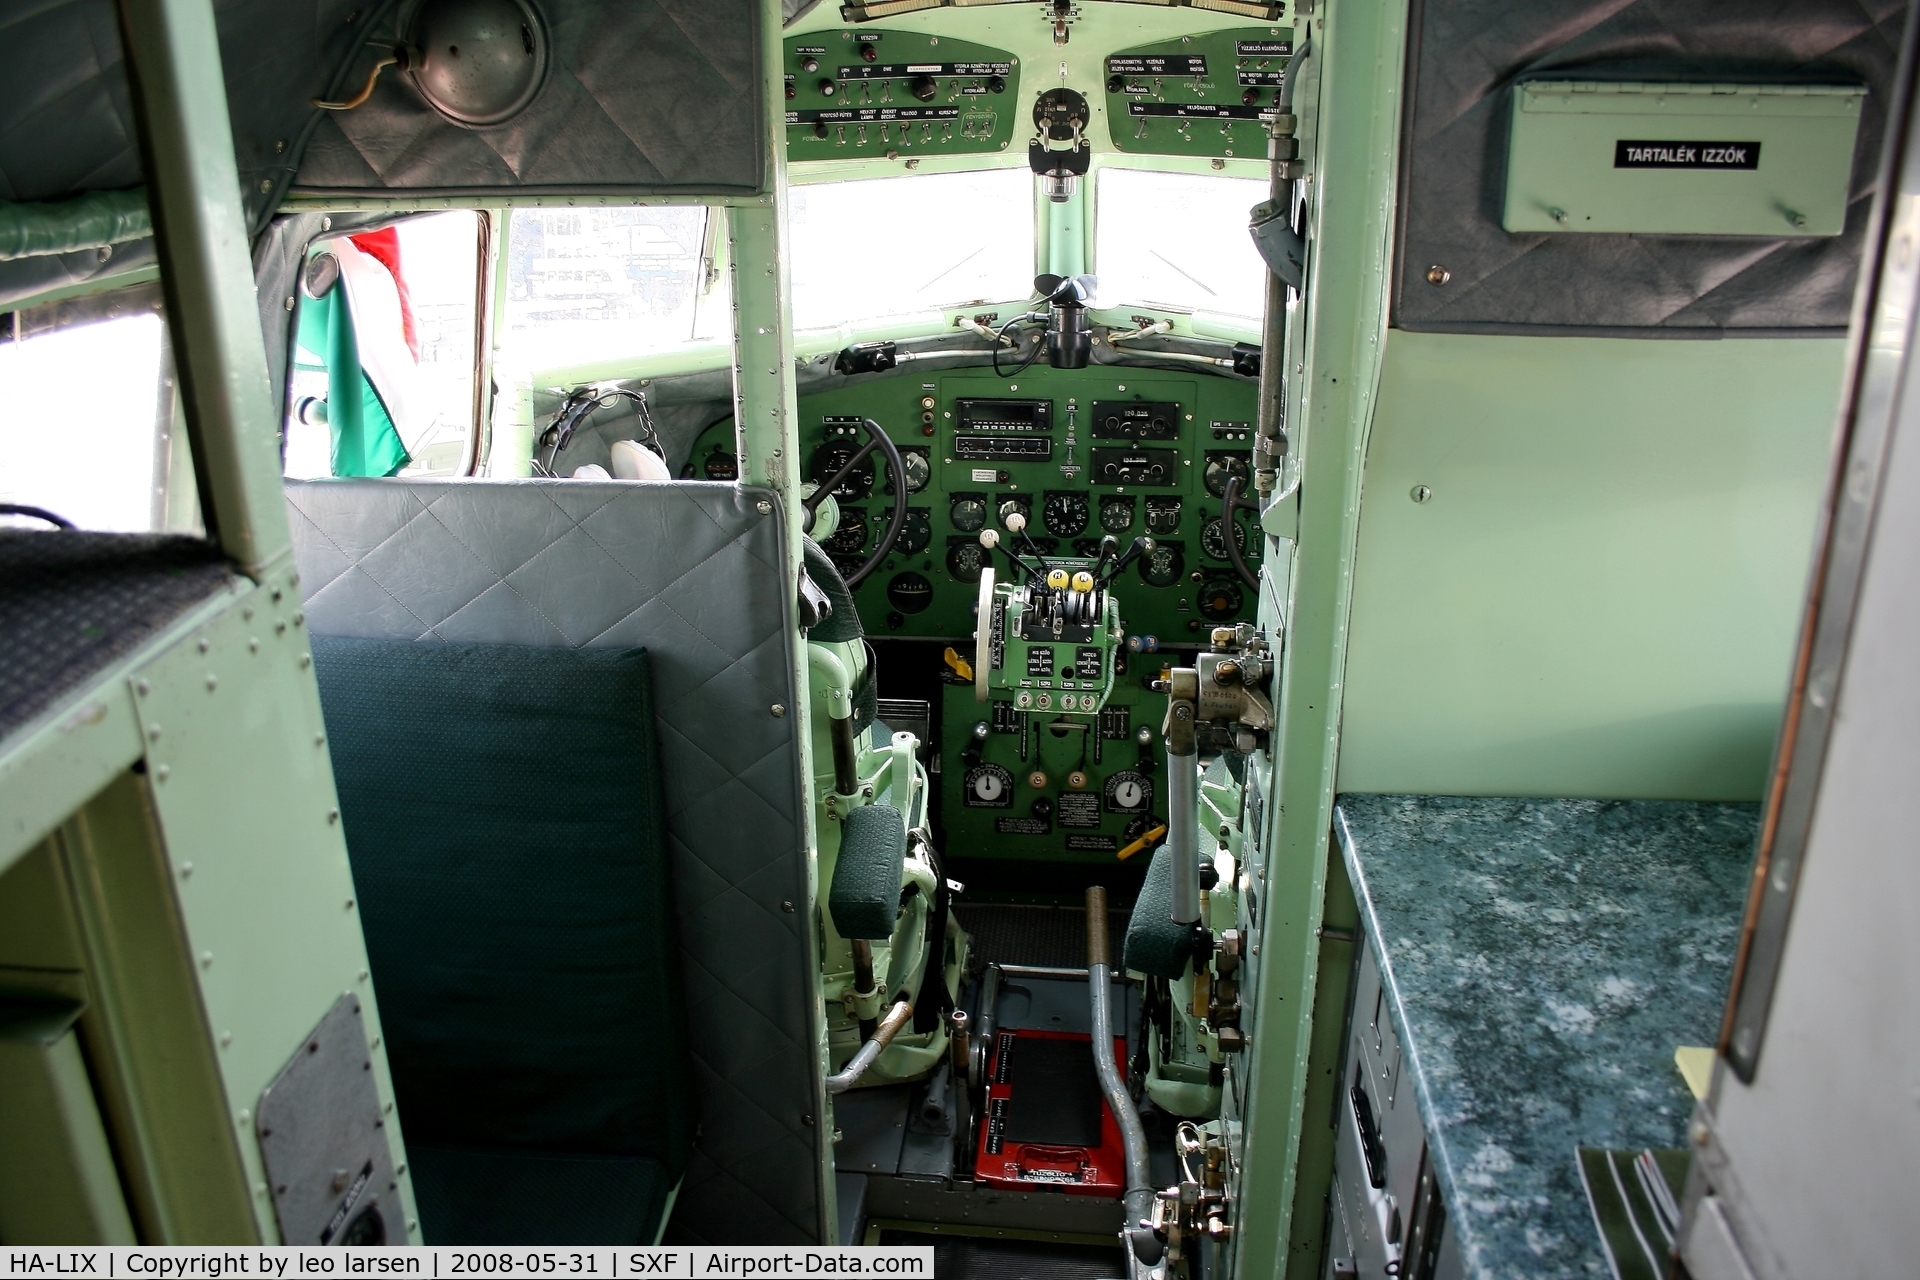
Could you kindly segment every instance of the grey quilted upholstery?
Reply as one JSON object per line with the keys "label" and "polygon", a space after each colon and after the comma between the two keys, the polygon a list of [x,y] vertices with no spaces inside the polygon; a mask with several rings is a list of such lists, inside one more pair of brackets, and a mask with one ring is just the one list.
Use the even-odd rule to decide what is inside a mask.
{"label": "grey quilted upholstery", "polygon": [[[1790,4],[1755,4],[1747,0],[1416,0],[1411,18],[1408,102],[1393,323],[1405,329],[1465,332],[1645,331],[1635,336],[1717,337],[1719,333],[1845,329],[1848,317],[1906,7],[1898,0],[1795,0]],[[1801,80],[1868,85],[1869,93],[1857,142],[1846,232],[1821,240],[1607,235],[1509,235],[1500,227],[1510,87],[1519,79],[1569,75],[1613,79]],[[1425,279],[1431,265],[1445,266],[1452,279],[1437,288]]]}
{"label": "grey quilted upholstery", "polygon": [[288,484],[289,514],[309,625],[320,634],[544,645],[646,647],[652,656],[690,1029],[703,1126],[669,1229],[674,1238],[693,1243],[782,1244],[818,1241],[822,1199],[813,1115],[817,1114],[807,913],[782,908],[808,901],[795,716],[773,716],[771,706],[792,707],[791,591],[784,578],[781,520],[756,510],[764,492],[705,482],[331,480]]}
{"label": "grey quilted upholstery", "polygon": [[[547,0],[553,63],[547,82],[524,115],[497,128],[469,129],[448,123],[426,106],[404,77],[384,77],[369,102],[353,112],[326,114],[302,157],[297,188],[332,193],[404,190],[425,193],[488,189],[751,193],[761,188],[764,156],[759,122],[757,4],[749,0]],[[360,57],[362,78],[375,57],[370,50]]]}

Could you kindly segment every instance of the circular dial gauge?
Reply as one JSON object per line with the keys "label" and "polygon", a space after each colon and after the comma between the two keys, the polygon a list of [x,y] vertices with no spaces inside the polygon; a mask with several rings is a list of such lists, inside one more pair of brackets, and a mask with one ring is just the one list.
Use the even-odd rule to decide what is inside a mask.
{"label": "circular dial gauge", "polygon": [[859,509],[842,507],[839,514],[839,523],[833,534],[822,543],[823,548],[837,556],[854,556],[865,548],[869,536],[864,512]]}
{"label": "circular dial gauge", "polygon": [[1203,585],[1197,601],[1197,607],[1202,616],[1211,621],[1224,621],[1236,617],[1240,612],[1245,598],[1239,584],[1224,580],[1212,580]]}
{"label": "circular dial gauge", "polygon": [[[859,450],[857,445],[844,442],[828,442],[816,448],[810,458],[807,479],[817,484],[824,484]],[[872,492],[874,481],[873,457],[870,455],[832,490],[832,496],[842,501],[866,499]]]}
{"label": "circular dial gauge", "polygon": [[951,504],[950,519],[955,529],[964,533],[978,532],[984,527],[987,511],[984,501],[974,498],[958,498]]}
{"label": "circular dial gauge", "polygon": [[969,807],[998,808],[1011,808],[1015,781],[1009,771],[997,764],[983,763],[967,771],[963,780],[964,803]]}
{"label": "circular dial gauge", "polygon": [[950,546],[946,558],[946,565],[949,575],[958,582],[971,583],[978,581],[985,563],[985,551],[976,541],[957,541]]}
{"label": "circular dial gauge", "polygon": [[1230,528],[1234,546],[1244,554],[1245,548],[1244,531],[1237,522],[1225,526],[1219,517],[1207,521],[1202,530],[1200,539],[1203,553],[1209,558],[1216,561],[1226,561],[1230,560],[1226,529]]}
{"label": "circular dial gauge", "polygon": [[1042,513],[1045,526],[1050,533],[1063,537],[1071,537],[1079,534],[1085,530],[1089,521],[1089,502],[1084,494],[1066,492],[1049,494],[1044,500]]}
{"label": "circular dial gauge", "polygon": [[930,511],[923,508],[910,508],[907,512],[893,549],[895,553],[907,556],[919,554],[929,545],[932,536]]}
{"label": "circular dial gauge", "polygon": [[1104,787],[1105,806],[1109,812],[1128,813],[1139,813],[1149,808],[1153,799],[1153,783],[1142,774],[1132,770],[1121,770],[1109,776]]}
{"label": "circular dial gauge", "polygon": [[[918,493],[925,489],[931,479],[931,469],[928,453],[925,449],[913,448],[902,448],[900,452],[909,494]],[[892,491],[891,480],[888,481],[888,492]]]}
{"label": "circular dial gauge", "polygon": [[1251,472],[1247,455],[1237,454],[1217,454],[1208,458],[1204,469],[1203,480],[1207,491],[1215,497],[1224,497],[1227,482],[1236,475],[1242,482],[1241,488],[1244,495]]}
{"label": "circular dial gauge", "polygon": [[1159,588],[1169,587],[1178,582],[1184,569],[1184,557],[1179,547],[1163,543],[1155,546],[1153,551],[1141,557],[1138,563],[1141,580],[1149,586]]}
{"label": "circular dial gauge", "polygon": [[1134,507],[1132,502],[1127,500],[1107,500],[1100,505],[1099,519],[1100,527],[1107,532],[1116,533],[1126,532],[1132,527],[1134,520]]}

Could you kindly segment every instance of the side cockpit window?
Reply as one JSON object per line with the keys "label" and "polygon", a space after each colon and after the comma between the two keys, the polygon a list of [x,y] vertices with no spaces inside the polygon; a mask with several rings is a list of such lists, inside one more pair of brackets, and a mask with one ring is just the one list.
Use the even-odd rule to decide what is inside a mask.
{"label": "side cockpit window", "polygon": [[[158,283],[0,314],[0,503],[42,510],[79,529],[115,532],[190,530],[197,524],[192,472],[174,418],[173,378]],[[0,527],[47,527],[48,521],[34,516],[0,514]]]}
{"label": "side cockpit window", "polygon": [[533,207],[513,211],[506,247],[505,296],[498,345],[502,365],[528,372],[562,370],[627,359],[710,336],[711,320],[727,311],[718,278],[709,210],[703,206],[607,207]]}
{"label": "side cockpit window", "polygon": [[291,477],[468,475],[475,465],[479,352],[483,215],[471,210],[456,210],[406,220],[386,227],[328,237],[312,245],[301,274],[285,430],[285,473]]}

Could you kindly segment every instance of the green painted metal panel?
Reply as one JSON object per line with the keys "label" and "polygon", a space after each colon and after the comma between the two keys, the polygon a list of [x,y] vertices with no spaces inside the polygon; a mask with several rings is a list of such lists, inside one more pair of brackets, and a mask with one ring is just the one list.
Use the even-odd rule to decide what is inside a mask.
{"label": "green painted metal panel", "polygon": [[1838,340],[1648,341],[1413,334],[1392,333],[1366,468],[1338,788],[1377,792],[1756,800],[1778,724],[1839,389],[1844,344]]}
{"label": "green painted metal panel", "polygon": [[1019,60],[1003,49],[922,32],[865,28],[787,37],[784,43],[785,143],[790,161],[996,153],[1008,150],[1017,131],[1027,128],[1019,86]]}
{"label": "green painted metal panel", "polygon": [[[1311,1274],[1318,1258],[1322,1219],[1319,1203],[1300,1205],[1299,1156],[1313,1040],[1313,1005],[1323,951],[1320,937],[1350,596],[1363,464],[1385,337],[1406,15],[1402,0],[1334,5],[1310,21],[1312,46],[1295,91],[1301,151],[1308,158],[1309,275],[1289,330],[1288,422],[1301,463],[1296,552],[1283,609],[1287,625],[1276,734],[1265,900],[1259,935],[1258,1019],[1252,1040],[1237,1263],[1240,1280]],[[1275,512],[1266,527],[1286,529],[1285,512]],[[1279,620],[1263,607],[1263,626]]]}
{"label": "green painted metal panel", "polygon": [[1288,57],[1294,49],[1292,25],[1264,25],[1189,35],[1115,51],[1104,59],[1104,87],[1111,146],[1121,152],[1184,156],[1265,158],[1270,128],[1262,121],[1276,110]]}
{"label": "green painted metal panel", "polygon": [[[376,1085],[385,1107],[393,1097],[372,989],[295,575],[280,569],[268,583],[234,597],[226,611],[141,667],[131,680],[135,705],[147,742],[146,771],[165,856],[163,892],[174,901],[214,1057],[229,1129],[236,1137],[260,1237],[272,1242],[278,1233],[252,1118],[260,1095],[343,991],[360,997]],[[386,1124],[396,1170],[406,1173],[397,1116]],[[400,1191],[408,1216],[407,1240],[418,1242],[410,1186],[403,1176]]]}
{"label": "green painted metal panel", "polygon": [[1509,232],[1591,232],[1768,236],[1834,236],[1844,229],[1854,144],[1866,91],[1854,86],[1615,82],[1557,80],[1524,82],[1513,92],[1503,225]]}
{"label": "green painted metal panel", "polygon": [[82,1009],[78,1003],[0,999],[0,1097],[7,1099],[0,1111],[0,1238],[14,1245],[133,1244],[137,1242],[73,1023]]}

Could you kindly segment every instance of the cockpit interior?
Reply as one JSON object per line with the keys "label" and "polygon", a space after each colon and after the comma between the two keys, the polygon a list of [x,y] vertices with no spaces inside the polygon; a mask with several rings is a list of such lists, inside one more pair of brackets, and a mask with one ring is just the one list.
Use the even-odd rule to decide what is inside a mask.
{"label": "cockpit interior", "polygon": [[[940,1280],[1258,1280],[1894,1276],[1920,1243],[1895,1207],[1920,1143],[1911,1097],[1879,1121],[1814,1105],[1919,1052],[1920,1011],[1889,982],[1920,887],[1900,858],[1913,760],[1911,523],[1920,493],[1900,455],[1913,276],[1915,26],[1898,0],[1534,0],[315,0],[49,0],[1,13],[0,366],[0,1244],[929,1247]],[[1814,1051],[1873,1025],[1856,1063]]]}

